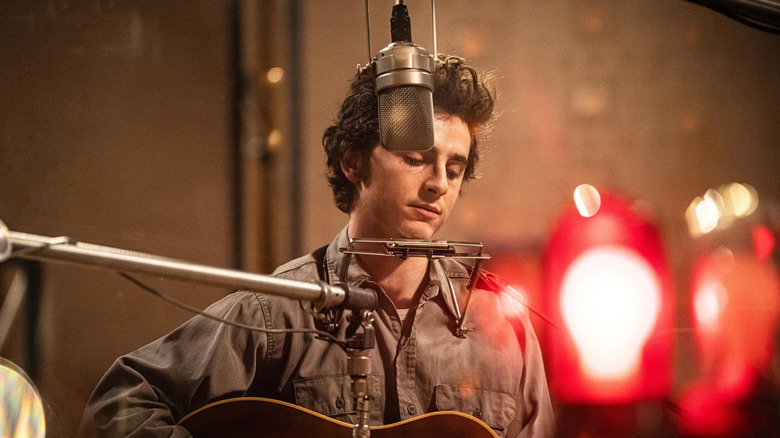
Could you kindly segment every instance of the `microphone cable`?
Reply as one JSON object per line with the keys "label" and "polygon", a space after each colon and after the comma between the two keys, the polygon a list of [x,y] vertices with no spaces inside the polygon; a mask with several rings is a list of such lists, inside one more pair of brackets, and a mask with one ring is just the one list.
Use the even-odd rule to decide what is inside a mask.
{"label": "microphone cable", "polygon": [[[161,292],[147,285],[141,281],[125,272],[119,271],[119,275],[131,282],[143,290],[151,294],[159,299],[185,311],[225,324],[238,328],[255,332],[260,332],[270,334],[283,334],[292,333],[315,334],[318,338],[329,340],[344,348],[347,342],[337,338],[329,332],[316,329],[271,329],[263,327],[249,325],[226,319],[210,313]],[[59,245],[73,243],[73,239],[64,236],[58,238],[52,242],[45,242],[41,246],[16,250],[10,253],[8,260],[21,257]]]}
{"label": "microphone cable", "polygon": [[327,338],[340,346],[346,341],[341,341],[330,333],[316,329],[271,329],[263,327],[249,325],[234,321],[229,320],[215,315],[179,300],[169,295],[163,293],[147,285],[136,278],[124,272],[118,274],[142,289],[165,302],[184,310],[209,319],[238,328],[256,332],[260,332],[270,334],[305,333],[315,334]]}

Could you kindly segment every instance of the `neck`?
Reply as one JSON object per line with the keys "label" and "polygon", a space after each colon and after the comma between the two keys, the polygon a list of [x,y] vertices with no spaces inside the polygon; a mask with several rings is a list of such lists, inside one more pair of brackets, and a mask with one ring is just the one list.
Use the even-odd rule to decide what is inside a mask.
{"label": "neck", "polygon": [[418,294],[427,275],[428,267],[428,260],[424,258],[414,257],[403,259],[393,257],[373,256],[360,256],[360,263],[366,271],[382,288],[397,308],[409,308],[414,306],[418,298]]}

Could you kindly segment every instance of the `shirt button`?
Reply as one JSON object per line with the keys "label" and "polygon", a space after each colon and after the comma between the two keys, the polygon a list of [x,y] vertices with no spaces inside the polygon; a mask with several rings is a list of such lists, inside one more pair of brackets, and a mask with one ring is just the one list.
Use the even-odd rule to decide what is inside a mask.
{"label": "shirt button", "polygon": [[480,408],[478,408],[474,410],[473,415],[475,418],[480,419],[482,418],[483,414],[483,413]]}
{"label": "shirt button", "polygon": [[416,407],[415,405],[410,403],[407,407],[407,411],[410,415],[414,415],[416,412]]}
{"label": "shirt button", "polygon": [[337,409],[343,409],[345,404],[344,400],[340,397],[338,397],[335,401],[335,405]]}

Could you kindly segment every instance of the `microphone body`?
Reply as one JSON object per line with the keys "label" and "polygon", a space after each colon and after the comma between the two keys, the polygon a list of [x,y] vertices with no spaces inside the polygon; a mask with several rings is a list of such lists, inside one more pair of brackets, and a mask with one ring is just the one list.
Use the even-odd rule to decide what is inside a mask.
{"label": "microphone body", "polygon": [[433,101],[432,103],[434,61],[425,49],[411,42],[401,41],[392,43],[378,53],[372,65],[378,99],[380,143],[389,150],[427,150],[433,146]]}
{"label": "microphone body", "polygon": [[398,0],[393,7],[390,23],[392,43],[377,53],[371,64],[378,101],[379,130],[380,142],[386,149],[398,151],[423,151],[431,148],[434,142],[433,125],[433,109],[432,96],[434,85],[432,73],[435,67],[435,61],[429,54],[427,50],[413,43],[411,33],[411,23],[408,11],[402,0]]}

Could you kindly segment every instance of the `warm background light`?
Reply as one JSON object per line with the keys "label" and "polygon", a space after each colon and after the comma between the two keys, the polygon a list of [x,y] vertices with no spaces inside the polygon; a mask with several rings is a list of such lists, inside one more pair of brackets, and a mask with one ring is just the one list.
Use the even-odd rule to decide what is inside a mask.
{"label": "warm background light", "polygon": [[284,76],[284,70],[280,67],[274,67],[269,69],[266,75],[267,78],[270,83],[275,84],[281,82]]}
{"label": "warm background light", "polygon": [[574,198],[575,204],[580,214],[585,217],[590,217],[596,214],[601,204],[600,196],[598,190],[593,186],[586,184],[582,184],[577,187],[574,192]]}
{"label": "warm background light", "polygon": [[689,231],[692,236],[709,233],[717,229],[725,228],[731,225],[734,220],[747,217],[755,212],[759,204],[758,194],[751,185],[737,183],[729,183],[721,186],[716,189],[709,189],[702,197],[697,197],[690,203],[686,213]]}

